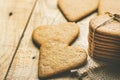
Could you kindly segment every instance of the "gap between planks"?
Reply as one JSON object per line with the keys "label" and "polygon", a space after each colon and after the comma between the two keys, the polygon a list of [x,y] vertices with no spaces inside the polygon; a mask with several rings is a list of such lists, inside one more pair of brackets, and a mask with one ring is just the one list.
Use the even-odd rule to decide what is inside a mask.
{"label": "gap between planks", "polygon": [[13,57],[12,58],[11,62],[7,71],[4,79],[6,79],[7,76],[10,68],[14,59],[14,58],[19,47],[22,40],[24,36],[24,34],[28,25],[33,12],[36,4],[38,0],[36,0],[34,4],[29,17],[24,29],[19,41],[14,53]]}
{"label": "gap between planks", "polygon": [[[34,6],[35,0],[28,1],[22,0],[7,0],[3,1],[5,0],[0,0],[0,11],[3,11],[0,14],[1,19],[0,20],[1,27],[0,28],[1,31],[0,32],[1,38],[0,45],[1,43],[0,48],[0,52],[1,50],[0,55],[0,80],[1,80],[5,79],[5,75],[6,76],[11,64],[11,62],[13,59],[15,55],[15,51],[16,53],[18,46],[19,48],[20,40],[21,40],[23,35],[22,34],[25,30],[26,26],[25,26],[27,22],[28,22],[30,17],[28,17],[32,14],[30,14]],[[23,20],[25,21],[22,21]]]}

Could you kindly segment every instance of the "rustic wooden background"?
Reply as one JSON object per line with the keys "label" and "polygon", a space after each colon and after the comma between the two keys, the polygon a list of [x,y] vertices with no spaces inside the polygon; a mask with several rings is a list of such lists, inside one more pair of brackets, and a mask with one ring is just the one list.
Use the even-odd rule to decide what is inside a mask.
{"label": "rustic wooden background", "polygon": [[[0,0],[0,80],[38,80],[38,66],[39,52],[39,48],[36,47],[33,42],[31,36],[34,29],[39,26],[42,25],[58,24],[63,22],[67,22],[66,20],[60,11],[57,6],[57,0]],[[96,62],[89,57],[88,56],[88,61],[86,65],[85,66],[80,68],[79,71],[80,73],[86,70],[88,71],[88,75],[82,78],[82,80],[120,80],[120,71],[119,67],[111,68],[102,68],[104,67],[99,68],[100,64]],[[76,23],[79,24],[80,30],[80,34],[76,41],[71,45],[78,45],[86,49],[87,50],[88,43],[87,39],[89,22],[90,19],[97,15],[97,11],[93,13],[81,20]],[[68,75],[63,74],[62,76],[59,76],[52,79],[50,80],[78,80],[77,78],[71,77],[70,76],[68,72]],[[98,67],[93,70],[89,70],[89,67]]]}

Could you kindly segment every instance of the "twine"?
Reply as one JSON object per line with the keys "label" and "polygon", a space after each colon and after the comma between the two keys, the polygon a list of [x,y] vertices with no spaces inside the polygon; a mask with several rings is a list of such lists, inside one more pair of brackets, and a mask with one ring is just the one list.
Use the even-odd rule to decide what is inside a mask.
{"label": "twine", "polygon": [[95,41],[95,36],[96,30],[102,26],[103,26],[110,23],[111,22],[115,20],[119,22],[120,22],[120,15],[118,14],[112,14],[108,12],[104,13],[107,14],[111,17],[111,18],[103,23],[104,24],[101,24],[94,29],[93,30],[92,38],[93,36],[91,49],[92,51],[91,56],[93,57],[95,47],[95,43],[94,39]]}

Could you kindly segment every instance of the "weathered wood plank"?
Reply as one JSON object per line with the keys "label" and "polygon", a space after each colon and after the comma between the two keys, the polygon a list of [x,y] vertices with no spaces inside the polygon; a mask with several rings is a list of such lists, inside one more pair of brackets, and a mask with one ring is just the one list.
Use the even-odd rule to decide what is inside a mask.
{"label": "weathered wood plank", "polygon": [[23,32],[26,26],[26,22],[27,23],[32,11],[34,5],[36,0],[0,0],[0,80],[3,80],[6,74],[12,59],[14,55],[15,51],[17,48],[19,42],[21,38]]}
{"label": "weathered wood plank", "polygon": [[37,5],[36,3],[35,11],[34,9],[33,14],[29,23],[26,29],[26,31],[23,38],[19,48],[18,49],[18,50],[14,59],[11,67],[7,77],[6,79],[9,80],[37,80],[38,78],[38,65],[39,53],[39,49],[33,44],[31,34],[32,36],[32,31],[37,27],[41,25],[51,24],[55,24],[59,23],[64,22],[66,21],[60,12],[57,8],[56,3],[57,0],[38,0]]}

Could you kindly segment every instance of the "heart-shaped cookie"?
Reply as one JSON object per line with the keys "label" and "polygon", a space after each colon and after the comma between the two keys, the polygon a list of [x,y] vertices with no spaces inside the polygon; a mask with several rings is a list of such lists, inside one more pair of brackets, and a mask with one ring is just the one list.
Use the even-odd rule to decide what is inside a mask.
{"label": "heart-shaped cookie", "polygon": [[84,17],[97,9],[99,0],[58,0],[58,5],[60,9],[68,20],[71,21],[76,21]]}
{"label": "heart-shaped cookie", "polygon": [[57,25],[45,26],[41,26],[36,29],[33,31],[33,35],[32,36],[34,41],[38,43],[40,45],[49,40],[56,40],[60,42],[62,42],[68,44],[69,44],[78,36],[79,32],[79,26],[77,24],[69,22],[68,22],[66,23],[65,23]]}
{"label": "heart-shaped cookie", "polygon": [[114,14],[120,14],[120,0],[100,0],[100,2],[98,8],[98,14],[101,15],[106,13],[107,12]]}
{"label": "heart-shaped cookie", "polygon": [[44,78],[49,77],[62,72],[75,68],[81,66],[85,61],[86,63],[87,58],[86,51],[83,49],[77,46],[68,46],[67,44],[61,43],[57,41],[49,41],[46,43],[41,45],[40,51],[39,66],[39,76],[40,78]]}

